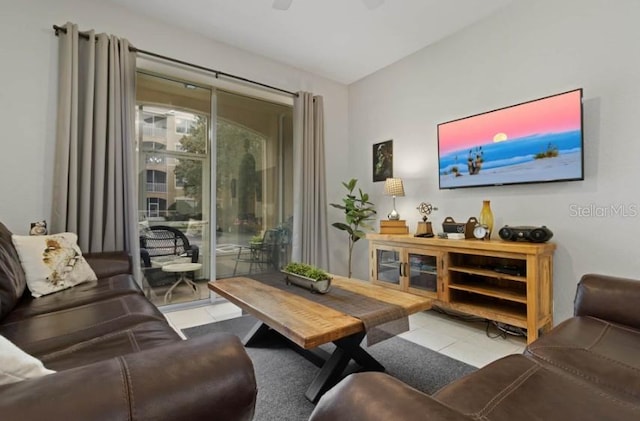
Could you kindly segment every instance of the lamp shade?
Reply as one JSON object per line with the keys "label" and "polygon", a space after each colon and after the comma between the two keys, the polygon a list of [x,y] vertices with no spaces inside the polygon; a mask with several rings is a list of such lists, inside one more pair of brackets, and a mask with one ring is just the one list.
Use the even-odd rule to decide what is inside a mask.
{"label": "lamp shade", "polygon": [[401,197],[405,196],[404,188],[402,179],[398,178],[387,178],[385,182],[384,189],[384,194],[390,196],[394,196]]}

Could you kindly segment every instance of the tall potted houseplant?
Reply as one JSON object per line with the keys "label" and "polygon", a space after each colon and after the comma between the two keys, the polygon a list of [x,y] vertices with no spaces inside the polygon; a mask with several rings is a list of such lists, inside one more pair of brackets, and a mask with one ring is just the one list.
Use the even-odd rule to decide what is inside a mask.
{"label": "tall potted houseplant", "polygon": [[372,227],[366,223],[371,220],[376,213],[372,203],[369,200],[369,195],[358,188],[358,195],[354,194],[357,182],[357,179],[352,179],[348,182],[341,182],[348,192],[342,200],[342,204],[331,203],[331,206],[344,211],[345,218],[345,222],[336,222],[332,224],[335,228],[348,232],[348,277],[351,278],[352,274],[352,254],[353,248],[356,242],[365,237],[366,233],[362,229],[372,230]]}

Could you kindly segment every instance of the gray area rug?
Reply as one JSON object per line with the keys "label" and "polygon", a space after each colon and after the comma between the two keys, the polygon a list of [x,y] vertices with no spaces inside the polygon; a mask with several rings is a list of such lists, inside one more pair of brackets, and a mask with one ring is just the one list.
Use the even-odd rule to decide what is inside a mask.
{"label": "gray area rug", "polygon": [[[258,387],[255,421],[298,421],[307,420],[315,406],[304,397],[305,391],[319,369],[287,346],[283,341],[272,337],[246,349],[254,365]],[[364,349],[386,367],[386,372],[413,387],[430,395],[452,381],[476,370],[474,367],[400,338],[395,337]],[[257,321],[252,316],[246,315],[241,317],[181,330],[188,337],[195,337],[214,332],[230,332],[242,338]],[[333,345],[322,346],[330,351]]]}

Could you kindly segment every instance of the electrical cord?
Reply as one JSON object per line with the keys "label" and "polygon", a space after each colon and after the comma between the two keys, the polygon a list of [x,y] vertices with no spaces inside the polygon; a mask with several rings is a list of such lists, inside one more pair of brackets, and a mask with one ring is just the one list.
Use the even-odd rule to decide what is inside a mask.
{"label": "electrical cord", "polygon": [[496,334],[491,334],[490,332],[490,328],[495,325],[489,320],[487,320],[485,332],[487,337],[491,338],[489,339],[494,339],[499,338],[506,339],[506,333],[501,330],[498,329],[498,333]]}
{"label": "electrical cord", "polygon": [[[488,321],[487,333],[490,325],[492,325],[500,332],[499,335],[506,339],[507,335],[516,336],[527,337],[527,333],[524,329],[513,326],[506,324],[494,321]],[[489,336],[489,333],[486,334]]]}

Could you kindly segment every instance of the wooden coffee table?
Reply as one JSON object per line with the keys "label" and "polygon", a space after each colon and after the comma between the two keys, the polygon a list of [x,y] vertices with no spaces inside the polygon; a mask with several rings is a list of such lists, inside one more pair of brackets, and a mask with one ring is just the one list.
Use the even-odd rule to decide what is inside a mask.
{"label": "wooden coffee table", "polygon": [[[384,371],[384,367],[359,345],[366,334],[361,320],[305,298],[245,277],[237,277],[211,281],[208,285],[209,289],[224,297],[261,321],[244,338],[244,346],[249,346],[261,336],[270,331],[275,331],[298,347],[298,351],[321,368],[304,395],[312,402],[316,402],[323,393],[339,381],[348,363],[352,359],[365,370],[374,371]],[[334,276],[331,286],[402,307],[410,314],[431,308],[431,300],[423,297],[373,285],[367,282]],[[336,346],[335,351],[330,355],[316,347],[333,341]]]}

